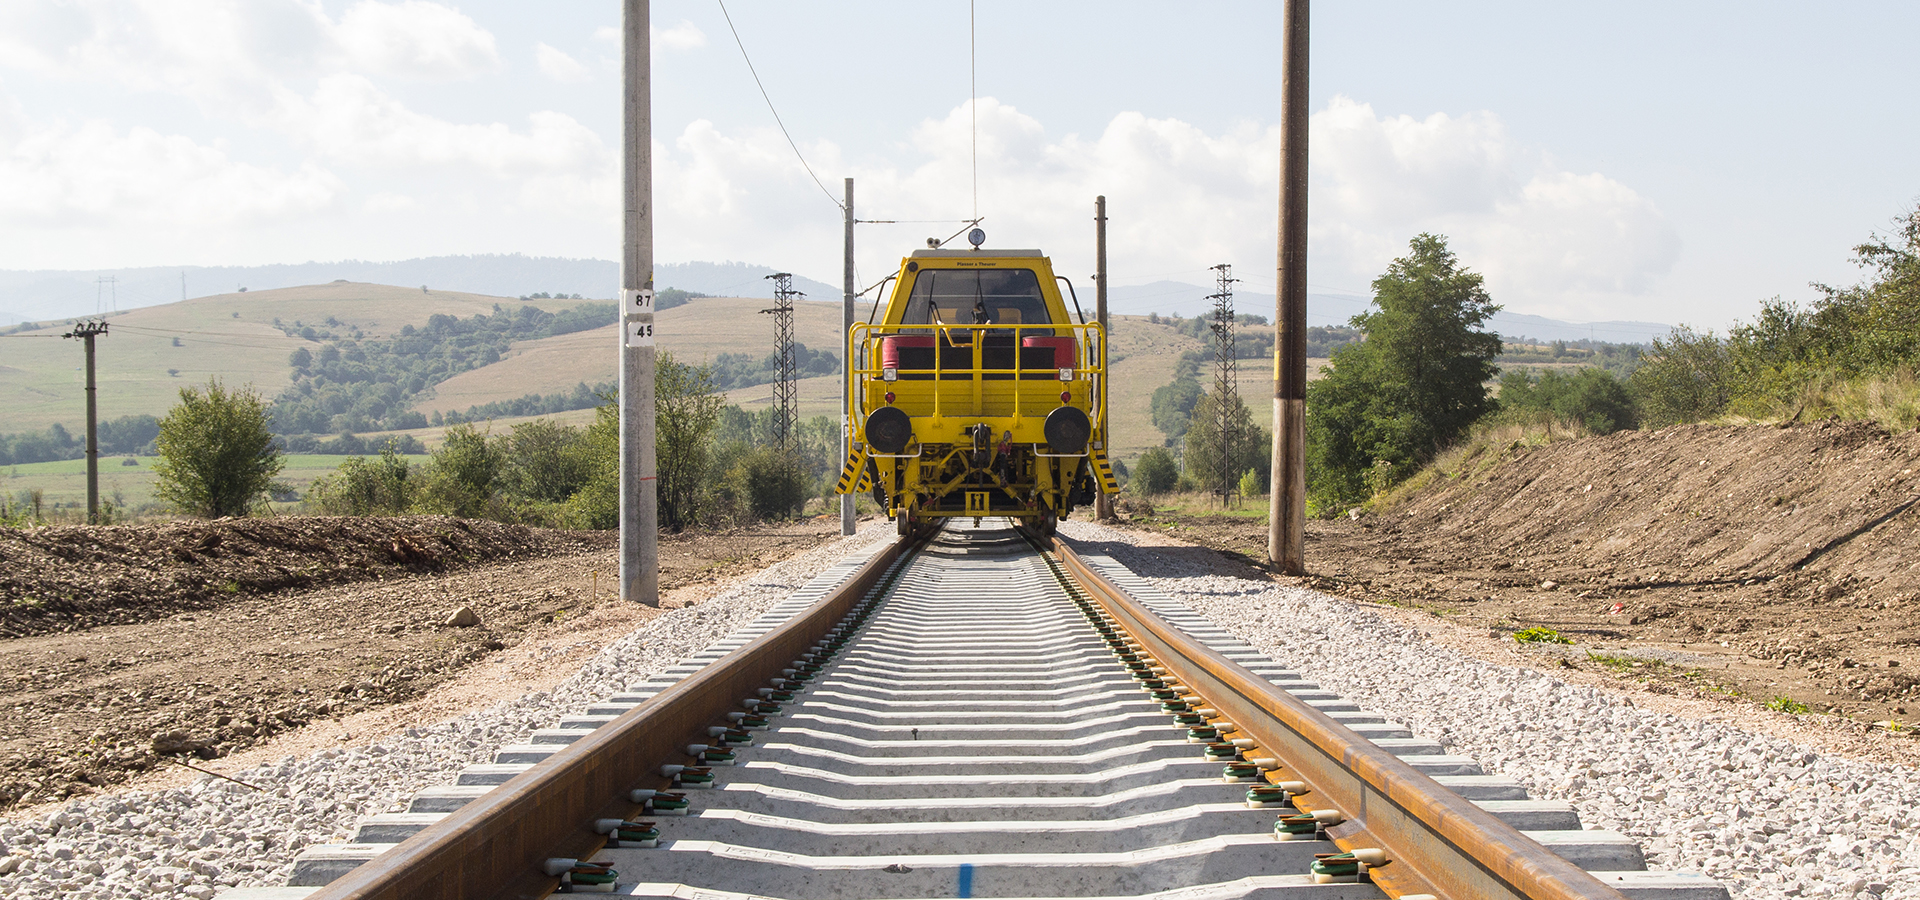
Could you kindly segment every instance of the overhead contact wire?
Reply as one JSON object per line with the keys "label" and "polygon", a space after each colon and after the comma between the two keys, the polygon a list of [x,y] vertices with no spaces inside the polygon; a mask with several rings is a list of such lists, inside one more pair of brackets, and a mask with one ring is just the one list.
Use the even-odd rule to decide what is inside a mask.
{"label": "overhead contact wire", "polygon": [[723,0],[716,0],[736,41],[751,74],[778,126],[809,176],[833,204],[844,211],[845,207],[824,185],[807,162],[778,113],[753,64],[741,38],[726,8]]}

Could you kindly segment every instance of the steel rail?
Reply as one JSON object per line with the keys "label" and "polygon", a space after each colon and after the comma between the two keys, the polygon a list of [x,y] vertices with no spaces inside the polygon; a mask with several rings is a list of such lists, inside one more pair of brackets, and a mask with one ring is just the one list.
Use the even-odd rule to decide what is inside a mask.
{"label": "steel rail", "polygon": [[633,789],[667,786],[659,767],[686,759],[686,746],[708,742],[707,730],[816,643],[911,550],[931,532],[895,542],[859,569],[832,594],[735,652],[695,672],[540,763],[314,893],[308,900],[485,900],[547,897],[558,887],[558,878],[544,874],[543,863],[550,858],[588,859],[606,844],[606,837],[592,830],[595,819],[631,819],[643,809],[627,799]]}
{"label": "steel rail", "polygon": [[1043,543],[1106,611],[1122,624],[1164,668],[1279,762],[1285,774],[1273,779],[1304,781],[1312,790],[1295,801],[1303,813],[1327,807],[1339,812],[1345,821],[1327,831],[1341,849],[1377,848],[1386,852],[1387,864],[1369,871],[1373,881],[1394,897],[1428,894],[1451,900],[1624,900],[1624,895],[1311,706],[1257,676],[1178,629],[1079,558],[1064,539],[1047,539]]}

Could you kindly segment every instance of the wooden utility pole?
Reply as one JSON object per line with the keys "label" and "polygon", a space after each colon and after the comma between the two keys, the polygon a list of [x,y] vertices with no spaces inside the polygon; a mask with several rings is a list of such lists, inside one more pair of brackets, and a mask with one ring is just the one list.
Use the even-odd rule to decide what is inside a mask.
{"label": "wooden utility pole", "polygon": [[[856,277],[854,263],[854,227],[856,222],[854,208],[854,179],[848,176],[845,180],[844,221],[843,293],[843,323],[841,338],[843,350],[842,405],[843,414],[850,415],[852,410],[851,379],[848,374],[855,363],[850,337],[855,315]],[[841,535],[852,535],[856,532],[855,498],[851,492],[840,497]],[[852,419],[848,418],[843,424],[840,454],[842,460],[849,458],[852,452],[851,441]]]}
{"label": "wooden utility pole", "polygon": [[651,164],[649,0],[623,0],[623,190],[624,200],[621,290],[623,321],[620,355],[620,595],[623,600],[658,606],[658,507],[655,435],[655,346]]}
{"label": "wooden utility pole", "polygon": [[82,339],[85,350],[85,371],[87,490],[87,524],[98,524],[99,499],[98,482],[99,459],[97,435],[96,366],[95,337],[108,332],[107,324],[104,319],[77,322],[73,330],[62,337]]}
{"label": "wooden utility pole", "polygon": [[1309,0],[1285,0],[1283,34],[1283,78],[1280,207],[1279,211],[1276,316],[1278,328],[1274,377],[1274,415],[1269,544],[1270,565],[1283,574],[1304,575],[1304,533],[1305,511],[1304,440],[1306,405],[1306,313],[1307,297]]}
{"label": "wooden utility pole", "polygon": [[[1096,317],[1101,333],[1099,352],[1103,383],[1110,396],[1112,381],[1111,373],[1106,372],[1107,349],[1111,339],[1108,312],[1108,287],[1106,225],[1107,221],[1105,196],[1096,196],[1096,272],[1095,276],[1096,298]],[[1101,520],[1113,518],[1113,497],[1102,490],[1097,493],[1095,506],[1096,518]],[[1111,422],[1104,424],[1108,430],[1105,441],[1108,458],[1112,459]]]}

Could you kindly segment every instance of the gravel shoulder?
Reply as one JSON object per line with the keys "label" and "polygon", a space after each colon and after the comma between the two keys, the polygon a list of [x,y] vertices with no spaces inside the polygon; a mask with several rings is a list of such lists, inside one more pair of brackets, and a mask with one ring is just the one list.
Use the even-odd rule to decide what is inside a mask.
{"label": "gravel shoulder", "polygon": [[[890,521],[863,521],[861,534],[841,538],[835,520],[793,526],[806,546],[765,567],[683,580],[660,611],[603,608],[529,631],[523,639],[406,702],[349,714],[278,736],[204,766],[233,780],[169,771],[153,772],[134,785],[29,810],[0,821],[0,896],[26,898],[211,898],[223,887],[283,884],[293,858],[304,846],[343,839],[360,816],[403,809],[407,798],[423,787],[451,782],[456,772],[584,704],[635,683],[746,625],[817,574],[863,545],[893,538]],[[771,536],[712,536],[734,565],[747,566],[742,546],[775,555]]]}
{"label": "gravel shoulder", "polygon": [[1514,776],[1540,797],[1568,800],[1589,826],[1610,828],[1638,837],[1655,867],[1703,871],[1726,882],[1739,900],[1809,897],[1920,899],[1920,775],[1906,742],[1832,716],[1784,716],[1735,700],[1682,696],[1630,678],[1564,669],[1553,655],[1533,653],[1420,612],[1335,597],[1313,589],[1306,580],[1274,577],[1235,558],[1158,533],[1075,522],[1061,524],[1062,533],[1152,578],[1162,589],[1322,685],[1481,762],[1489,772]]}

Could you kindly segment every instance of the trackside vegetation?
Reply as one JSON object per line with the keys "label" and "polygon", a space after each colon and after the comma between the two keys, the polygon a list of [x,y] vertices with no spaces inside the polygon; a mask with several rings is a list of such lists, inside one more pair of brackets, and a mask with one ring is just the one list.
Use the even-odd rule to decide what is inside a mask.
{"label": "trackside vegetation", "polygon": [[[448,427],[442,444],[423,461],[408,459],[389,446],[376,457],[353,457],[313,485],[305,499],[308,510],[327,515],[387,515],[437,513],[561,528],[605,529],[617,526],[619,501],[617,402],[611,395],[601,395],[593,424],[581,428],[542,420],[521,423],[498,435],[483,423],[463,423]],[[656,360],[657,485],[661,528],[674,531],[694,526],[727,526],[753,520],[790,518],[800,513],[808,500],[831,489],[830,468],[837,463],[839,428],[826,416],[802,423],[786,451],[775,446],[771,412],[755,415],[725,404],[710,367],[684,364],[663,351]]]}
{"label": "trackside vegetation", "polygon": [[[1751,321],[1738,322],[1724,335],[1682,327],[1648,347],[1511,344],[1482,327],[1497,309],[1479,276],[1459,262],[1441,235],[1422,234],[1373,284],[1373,306],[1343,329],[1315,329],[1332,358],[1307,395],[1309,510],[1326,516],[1371,503],[1391,503],[1432,480],[1428,467],[1453,468],[1492,445],[1522,444],[1695,422],[1792,422],[1833,417],[1873,422],[1899,431],[1920,425],[1920,210],[1914,207],[1853,250],[1864,279],[1852,286],[1816,285],[1822,296],[1807,306],[1769,299]],[[1145,495],[1200,488],[1199,475],[1219,469],[1211,448],[1194,444],[1203,392],[1188,365],[1153,395],[1153,420],[1169,437],[1170,451],[1156,449],[1138,459],[1131,491]],[[1258,477],[1268,471],[1263,459],[1251,461]]]}

